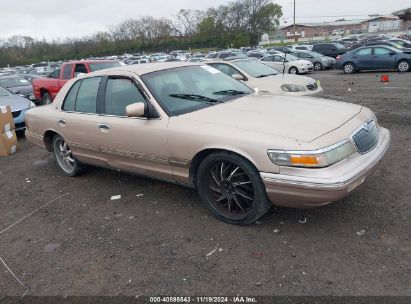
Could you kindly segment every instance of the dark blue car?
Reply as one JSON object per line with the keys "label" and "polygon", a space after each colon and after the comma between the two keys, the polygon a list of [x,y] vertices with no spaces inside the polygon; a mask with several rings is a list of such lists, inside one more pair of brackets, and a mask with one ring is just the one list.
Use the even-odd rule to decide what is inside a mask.
{"label": "dark blue car", "polygon": [[402,51],[392,47],[384,45],[375,45],[371,46],[366,46],[350,51],[343,55],[337,57],[336,69],[341,69],[348,74],[357,72],[361,70],[391,70],[395,69],[400,72],[405,72],[410,71],[411,63],[411,50],[404,49]]}

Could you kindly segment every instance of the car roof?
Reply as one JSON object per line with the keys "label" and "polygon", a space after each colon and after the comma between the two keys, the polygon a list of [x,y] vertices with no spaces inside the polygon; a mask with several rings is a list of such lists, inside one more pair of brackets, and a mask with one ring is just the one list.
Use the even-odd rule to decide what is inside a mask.
{"label": "car roof", "polygon": [[106,69],[97,71],[92,73],[86,74],[88,76],[109,74],[118,74],[115,72],[130,72],[134,73],[138,75],[142,75],[147,74],[153,72],[175,68],[189,66],[201,66],[205,63],[183,62],[156,62],[158,63],[145,64],[139,65],[141,64],[123,66]]}

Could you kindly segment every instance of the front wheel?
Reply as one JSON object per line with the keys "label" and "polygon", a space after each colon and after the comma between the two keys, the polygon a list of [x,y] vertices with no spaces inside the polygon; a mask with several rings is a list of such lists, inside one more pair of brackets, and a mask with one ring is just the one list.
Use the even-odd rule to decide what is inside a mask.
{"label": "front wheel", "polygon": [[81,171],[81,163],[76,159],[66,141],[59,135],[55,135],[52,142],[53,144],[53,152],[58,165],[65,175],[70,176],[74,176],[78,175]]}
{"label": "front wheel", "polygon": [[197,173],[197,186],[200,197],[209,209],[218,219],[231,224],[244,225],[253,223],[268,211],[272,205],[267,198],[266,192],[259,173],[251,163],[238,155],[231,153],[222,152],[218,153],[214,153],[205,158],[201,164]]}
{"label": "front wheel", "polygon": [[289,70],[289,74],[298,74],[299,73],[297,68],[295,67],[291,67]]}
{"label": "front wheel", "polygon": [[400,72],[408,72],[410,69],[410,64],[405,60],[398,62],[397,67],[397,71]]}

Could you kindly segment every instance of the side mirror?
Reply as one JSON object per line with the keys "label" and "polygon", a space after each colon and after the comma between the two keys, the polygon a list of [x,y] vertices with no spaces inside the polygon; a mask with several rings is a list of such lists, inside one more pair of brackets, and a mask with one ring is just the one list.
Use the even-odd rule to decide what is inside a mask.
{"label": "side mirror", "polygon": [[233,78],[236,80],[240,81],[244,81],[245,79],[242,75],[238,74],[233,74],[232,77]]}
{"label": "side mirror", "polygon": [[143,102],[138,102],[128,105],[126,108],[126,113],[127,117],[141,117],[145,116],[146,112],[146,104]]}
{"label": "side mirror", "polygon": [[393,56],[397,54],[395,52],[391,52],[390,51],[389,55]]}

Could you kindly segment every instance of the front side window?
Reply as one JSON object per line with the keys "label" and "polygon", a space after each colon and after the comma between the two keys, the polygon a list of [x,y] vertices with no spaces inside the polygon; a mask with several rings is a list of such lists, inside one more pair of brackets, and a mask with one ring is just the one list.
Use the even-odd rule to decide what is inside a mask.
{"label": "front side window", "polygon": [[100,77],[95,77],[91,78],[87,78],[82,80],[79,89],[75,105],[75,111],[79,112],[88,113],[96,113],[97,109],[97,96],[100,83],[102,78]]}
{"label": "front side window", "polygon": [[139,102],[145,102],[145,99],[131,79],[125,78],[120,78],[116,79],[109,79],[107,83],[105,97],[105,113],[111,115],[122,116],[126,116],[126,112],[125,110],[128,105]]}
{"label": "front side window", "polygon": [[203,66],[189,66],[158,71],[142,75],[142,79],[168,115],[172,116],[184,114],[231,100],[253,93],[251,89],[240,82],[210,66],[205,65]]}
{"label": "front side window", "polygon": [[73,64],[68,64],[64,66],[63,71],[63,79],[70,79],[72,78],[72,74]]}

